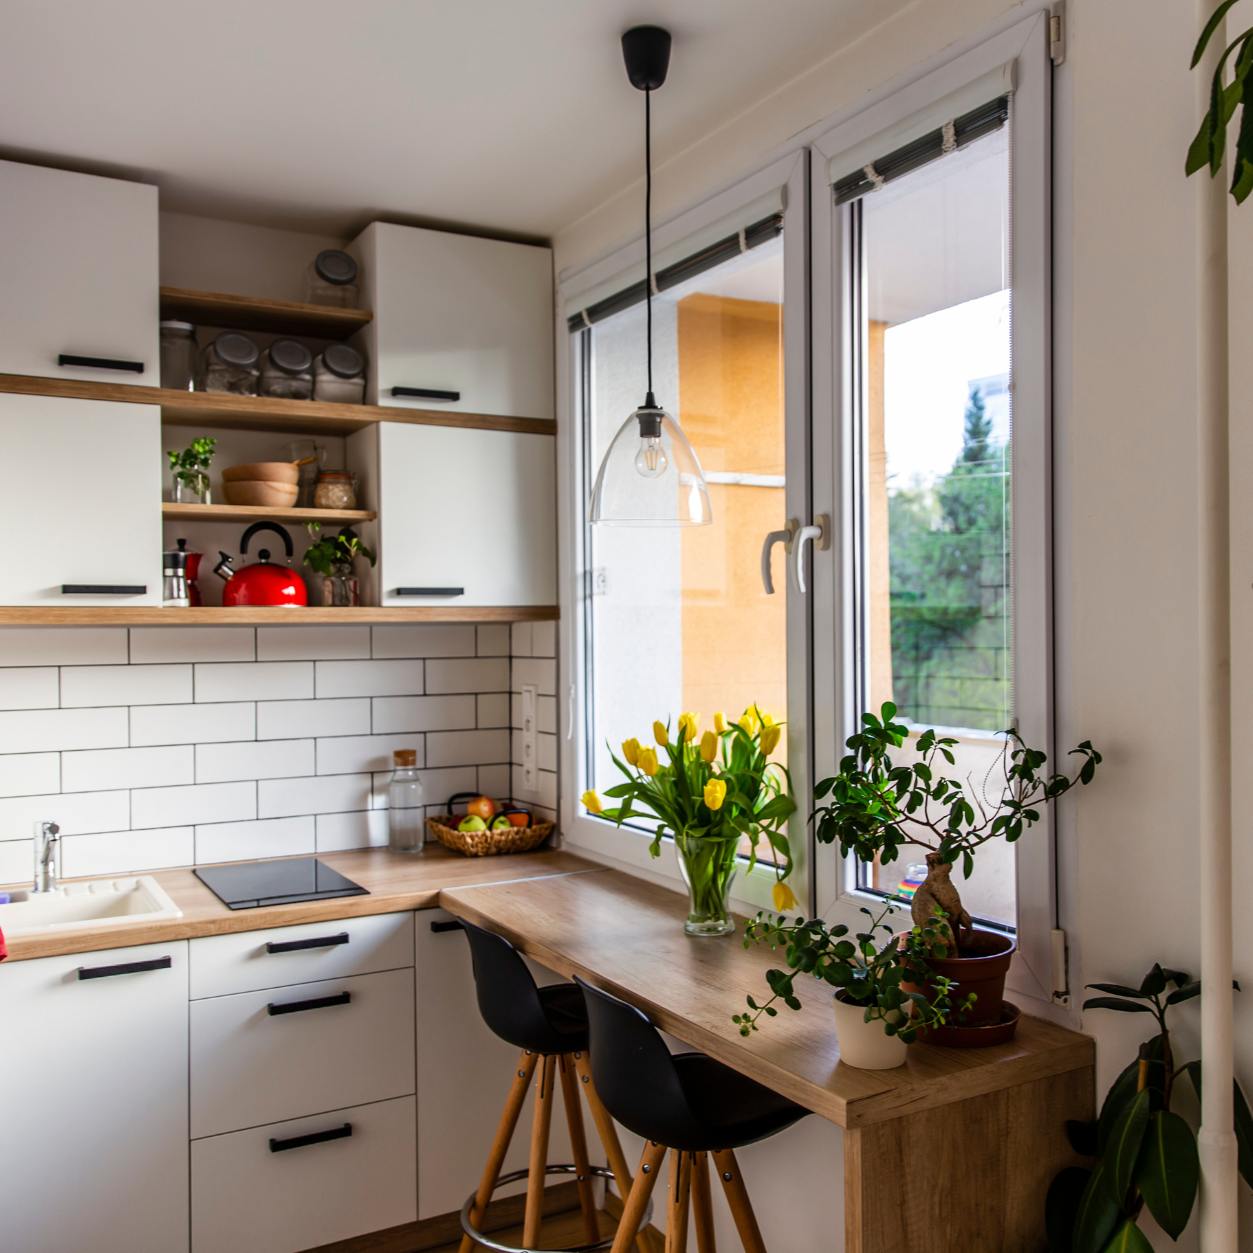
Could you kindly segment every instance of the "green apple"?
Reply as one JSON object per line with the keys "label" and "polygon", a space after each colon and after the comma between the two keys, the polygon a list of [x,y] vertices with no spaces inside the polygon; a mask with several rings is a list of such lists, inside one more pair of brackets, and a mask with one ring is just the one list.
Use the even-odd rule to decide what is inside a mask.
{"label": "green apple", "polygon": [[510,829],[513,825],[507,815],[498,815],[493,821],[491,825],[491,830],[497,830]]}
{"label": "green apple", "polygon": [[487,825],[482,818],[475,815],[467,815],[458,825],[458,830],[462,832],[475,832],[484,831],[488,829]]}

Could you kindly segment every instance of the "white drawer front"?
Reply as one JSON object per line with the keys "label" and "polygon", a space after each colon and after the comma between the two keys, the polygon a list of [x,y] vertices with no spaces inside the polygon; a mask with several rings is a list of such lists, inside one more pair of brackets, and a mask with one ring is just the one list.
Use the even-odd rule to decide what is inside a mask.
{"label": "white drawer front", "polygon": [[190,943],[191,997],[196,999],[413,966],[412,914],[405,912],[196,939]]}
{"label": "white drawer front", "polygon": [[414,978],[409,969],[196,1001],[191,1004],[191,1136],[199,1138],[315,1112],[413,1094],[415,1082],[414,1027]]}
{"label": "white drawer front", "polygon": [[[191,1145],[192,1253],[292,1253],[415,1220],[415,1100],[411,1096],[200,1140]],[[347,1124],[352,1134],[274,1152],[270,1142],[343,1131]]]}

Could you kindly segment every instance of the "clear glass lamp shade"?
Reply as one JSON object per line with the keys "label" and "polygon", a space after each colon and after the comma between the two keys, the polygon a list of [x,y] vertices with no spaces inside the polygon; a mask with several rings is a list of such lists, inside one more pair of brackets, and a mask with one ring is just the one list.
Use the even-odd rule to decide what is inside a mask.
{"label": "clear glass lamp shade", "polygon": [[616,434],[600,466],[590,501],[590,521],[595,524],[634,526],[699,526],[712,524],[712,510],[704,475],[696,454],[677,422],[665,410],[642,408],[629,416]]}

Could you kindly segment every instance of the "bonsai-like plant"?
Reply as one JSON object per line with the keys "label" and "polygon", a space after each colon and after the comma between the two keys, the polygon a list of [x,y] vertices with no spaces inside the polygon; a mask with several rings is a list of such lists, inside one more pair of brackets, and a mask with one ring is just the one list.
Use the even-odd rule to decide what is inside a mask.
{"label": "bonsai-like plant", "polygon": [[[1188,1225],[1198,1188],[1199,1165],[1195,1130],[1172,1106],[1178,1080],[1185,1074],[1200,1096],[1202,1073],[1200,1060],[1177,1065],[1167,1018],[1172,1008],[1199,996],[1202,986],[1185,972],[1154,965],[1137,987],[1105,983],[1089,984],[1090,988],[1105,994],[1085,1000],[1084,1008],[1153,1015],[1158,1031],[1140,1046],[1137,1057],[1115,1078],[1095,1122],[1066,1122],[1067,1136],[1077,1153],[1094,1161],[1091,1167],[1069,1167],[1054,1178],[1047,1197],[1046,1218],[1050,1253],[1101,1253],[1109,1249],[1141,1253],[1153,1247],[1138,1226],[1145,1208],[1174,1241]],[[1253,1114],[1237,1082],[1234,1117],[1240,1173],[1253,1187]]]}
{"label": "bonsai-like plant", "polygon": [[[1238,205],[1253,192],[1253,41],[1253,29],[1248,29],[1232,40],[1220,57],[1211,84],[1211,103],[1187,155],[1186,172],[1189,176],[1207,167],[1212,178],[1218,176],[1225,159],[1228,128],[1238,108],[1241,114],[1235,135],[1230,193]],[[1194,52],[1191,64],[1195,70],[1222,21],[1237,0],[1224,0],[1217,7],[1201,34]],[[1228,64],[1232,65],[1232,77],[1229,83],[1225,81]]]}
{"label": "bonsai-like plant", "polygon": [[183,451],[168,450],[167,455],[177,491],[180,484],[204,503],[209,503],[210,493],[209,469],[215,453],[216,438],[205,436],[194,440]]}
{"label": "bonsai-like plant", "polygon": [[951,997],[956,984],[931,972],[928,957],[942,955],[947,945],[947,927],[939,917],[915,927],[901,942],[886,921],[893,909],[889,904],[877,916],[867,908],[860,910],[870,920],[865,930],[848,939],[850,928],[841,923],[830,927],[820,919],[787,921],[781,914],[776,920],[761,912],[747,929],[744,944],[767,943],[774,949],[784,947],[788,970],[770,969],[765,976],[773,996],[760,1005],[751,995],[746,998],[749,1011],[732,1017],[744,1037],[757,1030],[759,1018],[777,1016],[776,1000],[797,1011],[802,1007],[794,985],[798,975],[810,975],[832,986],[839,1000],[863,1007],[865,1023],[880,1022],[885,1033],[909,1043],[924,1029],[943,1025],[953,1013],[968,1009],[972,996],[955,1008]]}
{"label": "bonsai-like plant", "polygon": [[320,574],[326,577],[350,573],[355,560],[359,557],[364,557],[372,567],[376,561],[376,554],[366,546],[351,528],[346,527],[331,537],[321,537],[321,523],[307,523],[308,532],[315,541],[304,554],[303,562]]}
{"label": "bonsai-like plant", "polygon": [[994,802],[959,780],[943,774],[940,762],[954,766],[956,741],[928,728],[920,733],[909,751],[911,761],[894,760],[893,754],[904,747],[912,729],[896,720],[897,706],[887,701],[878,715],[862,714],[863,727],[845,742],[850,752],[841,760],[839,773],[819,783],[814,794],[821,803],[811,816],[818,842],[838,843],[842,855],[889,864],[903,845],[912,844],[927,849],[928,878],[912,898],[914,923],[926,926],[940,908],[951,926],[950,951],[956,951],[973,924],[949,875],[952,866],[960,861],[964,878],[970,878],[977,850],[987,841],[1002,837],[1011,844],[1040,819],[1042,808],[1077,785],[1091,782],[1102,755],[1086,740],[1070,752],[1083,758],[1076,774],[1045,773],[1046,753],[1027,746],[1013,729],[1006,732],[1002,755],[1003,787]]}

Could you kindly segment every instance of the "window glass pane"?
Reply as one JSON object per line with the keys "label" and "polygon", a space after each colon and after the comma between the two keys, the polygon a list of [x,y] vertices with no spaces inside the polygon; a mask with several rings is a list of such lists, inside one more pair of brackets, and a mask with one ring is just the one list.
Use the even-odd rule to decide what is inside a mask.
{"label": "window glass pane", "polygon": [[[977,799],[995,806],[1001,795],[1003,731],[1013,724],[1010,531],[1011,303],[1008,262],[1009,178],[1007,127],[864,196],[849,212],[860,216],[861,271],[853,276],[864,296],[861,396],[863,463],[862,625],[866,642],[860,676],[867,708],[894,700],[902,720],[921,729],[935,725],[958,740],[957,765],[948,771]],[[981,849],[974,875],[961,891],[972,914],[1012,926],[1016,916],[1013,848],[997,840]],[[921,862],[923,849],[906,849],[891,866],[866,868],[866,887],[910,893],[908,864]]]}
{"label": "window glass pane", "polygon": [[[713,514],[712,526],[679,528],[588,526],[590,593],[585,631],[589,692],[587,724],[589,776],[583,785],[601,791],[622,780],[608,754],[629,736],[651,741],[651,722],[692,710],[706,727],[717,710],[735,719],[752,702],[778,718],[786,717],[785,567],[782,547],[775,550],[774,577],[778,595],[765,596],[760,576],[760,551],[765,534],[786,525],[782,337],[783,244],[781,236],[654,298],[654,389],[658,402],[678,419],[706,471]],[[642,402],[645,389],[645,309],[640,304],[579,333],[591,342],[583,358],[588,460],[584,468],[585,499],[604,453],[625,418]]]}

